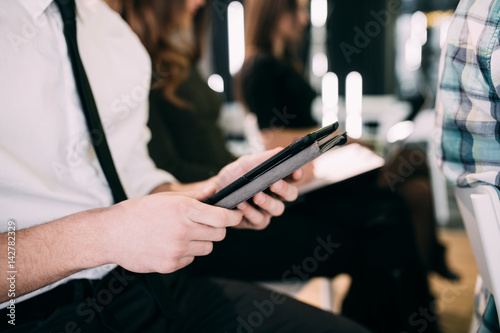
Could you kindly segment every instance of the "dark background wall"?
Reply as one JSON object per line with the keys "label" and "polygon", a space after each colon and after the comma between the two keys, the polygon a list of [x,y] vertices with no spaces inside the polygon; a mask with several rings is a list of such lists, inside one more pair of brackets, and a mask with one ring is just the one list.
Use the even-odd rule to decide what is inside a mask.
{"label": "dark background wall", "polygon": [[[339,78],[339,91],[340,95],[345,95],[345,77],[352,71],[357,71],[361,73],[364,79],[363,88],[365,94],[375,95],[395,93],[397,84],[394,66],[395,50],[394,39],[396,19],[400,13],[412,13],[418,10],[423,11],[445,10],[454,9],[459,0],[328,0],[329,7],[326,48],[329,59],[329,71],[335,72]],[[225,95],[228,101],[233,100],[233,83],[229,70],[227,12],[227,6],[233,0],[214,0],[213,4],[212,29],[212,36],[213,66],[214,72],[222,76],[225,84]],[[305,47],[301,53],[304,63],[308,63],[308,47]],[[304,36],[307,41],[303,44],[307,46],[308,36]],[[244,0],[237,0],[244,4]]]}
{"label": "dark background wall", "polygon": [[400,5],[398,0],[389,0],[393,9],[389,10],[385,0],[329,0],[329,7],[332,8],[327,23],[327,48],[329,59],[329,69],[339,76],[339,91],[340,95],[345,95],[345,79],[348,73],[355,71],[360,72],[363,77],[363,89],[364,93],[372,95],[392,93],[394,88],[394,67],[393,26],[399,12]]}
{"label": "dark background wall", "polygon": [[214,0],[213,3],[212,28],[212,40],[213,60],[214,72],[220,75],[224,80],[225,96],[228,101],[233,101],[233,95],[232,78],[229,69],[228,35],[227,16],[227,8],[229,3],[234,0]]}

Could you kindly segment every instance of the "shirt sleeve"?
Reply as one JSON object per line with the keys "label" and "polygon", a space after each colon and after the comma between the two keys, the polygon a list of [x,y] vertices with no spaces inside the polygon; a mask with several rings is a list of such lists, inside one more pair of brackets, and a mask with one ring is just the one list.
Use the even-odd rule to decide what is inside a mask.
{"label": "shirt sleeve", "polygon": [[497,96],[500,96],[500,41],[497,37],[493,50],[491,60],[491,76],[492,82],[496,92]]}
{"label": "shirt sleeve", "polygon": [[487,184],[500,185],[500,157],[497,153],[500,149],[500,78],[499,31],[495,28],[499,22],[498,16],[499,2],[485,11],[485,6],[472,6],[472,1],[463,1],[457,8],[448,33],[447,43],[443,51],[441,63],[439,89],[436,107],[437,112],[436,133],[436,151],[439,164],[446,178],[453,184],[460,187],[466,187],[478,184]]}
{"label": "shirt sleeve", "polygon": [[158,186],[167,183],[174,183],[178,182],[172,175],[165,171],[157,168],[148,153],[147,145],[151,138],[151,134],[147,124],[149,105],[145,100],[136,112],[128,117],[126,123],[120,130],[120,135],[135,135],[133,142],[135,143],[132,147],[127,147],[128,149],[126,162],[121,170],[121,179],[125,190],[129,198],[140,197],[148,194]]}
{"label": "shirt sleeve", "polygon": [[151,191],[161,184],[178,182],[172,175],[165,171],[157,168],[147,153],[146,143],[149,141],[150,133],[148,128],[144,128],[142,135],[142,143],[138,142],[133,152],[133,157],[126,170],[125,169],[126,175],[125,176],[127,180],[124,184],[125,189],[127,194],[130,198],[143,196],[151,193]]}

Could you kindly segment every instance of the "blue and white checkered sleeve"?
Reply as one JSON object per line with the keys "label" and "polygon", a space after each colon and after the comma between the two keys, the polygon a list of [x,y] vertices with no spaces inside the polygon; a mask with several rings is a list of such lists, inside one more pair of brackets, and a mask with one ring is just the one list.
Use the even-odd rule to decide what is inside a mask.
{"label": "blue and white checkered sleeve", "polygon": [[500,24],[500,1],[484,0],[465,0],[459,4],[448,33],[447,44],[443,51],[438,97],[436,108],[438,114],[436,127],[437,155],[443,172],[450,182],[458,186],[468,186],[481,183],[500,185],[500,142],[499,138],[500,100],[498,92],[500,88],[500,57],[498,44]]}

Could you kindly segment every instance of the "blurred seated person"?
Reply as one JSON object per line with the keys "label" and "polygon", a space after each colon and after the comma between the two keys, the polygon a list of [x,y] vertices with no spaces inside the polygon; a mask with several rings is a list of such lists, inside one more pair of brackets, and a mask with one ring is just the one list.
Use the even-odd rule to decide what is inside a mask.
{"label": "blurred seated person", "polygon": [[[303,76],[303,66],[295,51],[297,44],[302,40],[304,31],[310,21],[307,12],[309,4],[306,0],[273,1],[257,0],[247,0],[245,4],[246,8],[246,59],[239,78],[238,89],[240,96],[251,112],[256,113],[266,149],[287,145],[318,127],[317,122],[312,118],[311,109],[312,103],[317,94]],[[445,260],[445,248],[437,241],[436,228],[428,171],[424,162],[409,175],[400,176],[405,179],[393,186],[382,176],[390,171],[397,175],[401,158],[406,159],[413,151],[406,151],[385,166],[380,175],[379,184],[385,188],[396,191],[404,198],[410,209],[420,255],[427,270],[433,270],[445,277],[454,280],[458,279],[457,275],[448,269]],[[313,168],[312,163],[303,170],[309,173],[304,179],[313,178]],[[423,152],[418,156],[426,156]]]}
{"label": "blurred seated person", "polygon": [[[407,210],[395,195],[370,187],[361,193],[346,187],[328,197],[326,201],[299,203],[287,209],[282,217],[273,218],[269,227],[257,233],[229,229],[225,240],[215,245],[211,256],[196,259],[184,272],[194,275],[205,275],[246,280],[277,280],[295,282],[317,276],[332,277],[344,272],[351,274],[353,281],[342,311],[377,332],[392,332],[411,331],[407,318],[420,307],[426,307],[432,301],[425,274],[415,244]],[[192,182],[218,173],[219,169],[236,158],[226,149],[225,140],[216,122],[221,106],[219,95],[212,91],[196,67],[201,55],[207,16],[211,6],[199,0],[179,0],[127,1],[112,1],[113,6],[130,24],[150,53],[153,63],[154,78],[150,95],[150,116],[149,125],[152,135],[148,151],[158,167],[168,171],[181,181]],[[438,332],[430,324],[426,332]],[[282,1],[273,0],[273,4],[281,6]]]}

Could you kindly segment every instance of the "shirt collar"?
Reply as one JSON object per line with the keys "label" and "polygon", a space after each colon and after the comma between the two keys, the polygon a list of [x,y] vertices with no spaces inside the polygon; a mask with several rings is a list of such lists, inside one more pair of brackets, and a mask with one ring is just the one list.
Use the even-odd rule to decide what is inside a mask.
{"label": "shirt collar", "polygon": [[53,1],[54,0],[19,0],[22,6],[26,9],[33,19],[38,18],[50,5]]}
{"label": "shirt collar", "polygon": [[[18,0],[25,9],[31,15],[32,19],[38,19],[42,13],[44,13],[54,1],[55,0]],[[77,18],[82,19],[79,15],[79,5],[78,1],[75,1],[76,10],[77,14]]]}

